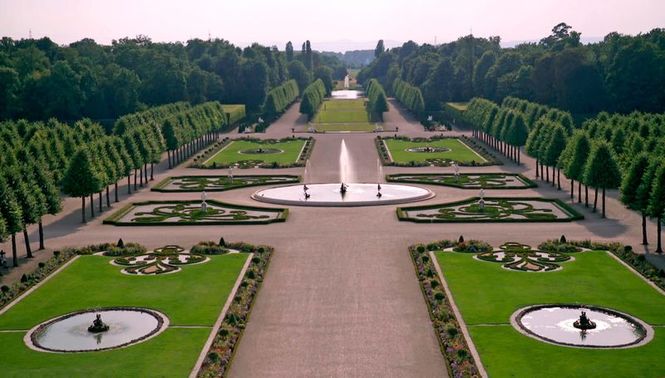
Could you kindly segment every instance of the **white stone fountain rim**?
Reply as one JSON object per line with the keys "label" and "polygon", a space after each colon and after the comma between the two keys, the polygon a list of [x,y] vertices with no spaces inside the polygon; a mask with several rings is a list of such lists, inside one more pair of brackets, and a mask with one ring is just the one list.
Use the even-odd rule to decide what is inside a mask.
{"label": "white stone fountain rim", "polygon": [[[310,202],[299,200],[280,199],[261,196],[260,193],[267,190],[288,187],[301,187],[305,184],[294,184],[275,186],[258,190],[251,195],[251,198],[259,202],[283,205],[287,205],[307,207],[351,207],[378,206],[399,204],[410,203],[428,200],[437,196],[434,192],[429,189],[413,185],[409,185],[386,183],[379,183],[384,187],[397,186],[415,188],[426,191],[426,195],[399,199],[392,199],[379,200],[346,202],[342,201],[312,201]],[[307,183],[306,185],[311,188],[320,185],[341,185],[341,183]],[[377,186],[376,182],[372,183],[364,182],[353,182],[346,185],[366,185]]]}
{"label": "white stone fountain rim", "polygon": [[[114,307],[107,307],[96,309],[88,309],[75,311],[49,319],[36,325],[27,332],[24,337],[24,342],[30,349],[41,352],[62,354],[75,353],[97,352],[110,350],[121,349],[141,343],[156,337],[168,328],[170,324],[169,318],[161,312],[153,309],[137,307],[119,306]],[[57,350],[48,348],[44,348],[34,343],[32,336],[43,328],[50,326],[52,324],[70,317],[88,313],[102,313],[106,311],[130,311],[146,313],[152,316],[158,320],[158,326],[147,334],[119,345],[96,349],[76,350]]]}
{"label": "white stone fountain rim", "polygon": [[[517,310],[511,315],[510,320],[511,325],[520,333],[533,339],[553,345],[571,348],[590,349],[625,349],[639,347],[645,345],[653,340],[655,332],[652,326],[638,318],[629,314],[613,309],[592,305],[586,305],[566,303],[554,303],[550,304],[542,304],[526,306]],[[525,314],[540,309],[550,307],[577,308],[582,308],[606,313],[621,317],[628,321],[641,326],[646,332],[645,336],[639,341],[622,345],[610,346],[588,345],[583,345],[559,342],[540,336],[528,330],[521,324],[520,320]]]}

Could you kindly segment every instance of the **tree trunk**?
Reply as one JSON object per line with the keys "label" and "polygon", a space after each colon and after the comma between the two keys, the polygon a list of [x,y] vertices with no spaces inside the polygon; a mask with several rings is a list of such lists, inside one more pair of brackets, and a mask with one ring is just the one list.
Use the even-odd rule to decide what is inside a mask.
{"label": "tree trunk", "polygon": [[102,191],[100,191],[99,194],[98,199],[99,197],[99,210],[100,214],[102,213],[103,209],[103,200]]}
{"label": "tree trunk", "polygon": [[658,217],[657,222],[657,234],[658,232],[657,239],[657,248],[655,252],[660,253],[662,253],[662,245],[661,240],[662,242],[661,235],[661,228],[662,218],[660,217]]}
{"label": "tree trunk", "polygon": [[138,170],[134,169],[134,191],[138,190],[137,189],[137,171]]}
{"label": "tree trunk", "polygon": [[570,192],[571,198],[571,202],[574,202],[574,180],[571,179],[571,194]]}
{"label": "tree trunk", "polygon": [[546,181],[549,182],[549,166],[546,166]]}
{"label": "tree trunk", "polygon": [[14,233],[12,233],[12,255],[13,265],[14,267],[18,267],[17,249],[16,242],[16,234]]}
{"label": "tree trunk", "polygon": [[106,190],[106,197],[107,207],[110,208],[110,187],[111,186],[107,185]]}
{"label": "tree trunk", "polygon": [[517,161],[518,165],[521,165],[521,155],[520,146],[518,146],[517,149]]}
{"label": "tree trunk", "polygon": [[602,218],[606,218],[605,205],[605,198],[606,190],[604,186],[602,189]]}
{"label": "tree trunk", "polygon": [[581,203],[582,199],[582,193],[581,189],[582,183],[581,181],[578,181],[578,203]]}
{"label": "tree trunk", "polygon": [[560,190],[561,190],[560,172],[561,171],[559,167],[557,170],[557,189]]}
{"label": "tree trunk", "polygon": [[27,258],[33,258],[32,250],[31,250],[29,238],[28,233],[27,225],[24,225],[23,232]]}
{"label": "tree trunk", "polygon": [[90,208],[91,218],[93,218],[95,216],[94,211],[94,198],[93,194],[90,194]]}
{"label": "tree trunk", "polygon": [[151,162],[150,167],[150,180],[153,181],[154,179],[154,164],[155,163]]}
{"label": "tree trunk", "polygon": [[133,193],[131,191],[131,172],[129,173],[127,177],[128,181],[128,194],[129,194]]}
{"label": "tree trunk", "polygon": [[168,164],[168,168],[171,169],[172,167],[171,154],[170,150],[167,150],[167,156]]}
{"label": "tree trunk", "polygon": [[588,185],[585,184],[585,207],[589,208],[589,200]]}
{"label": "tree trunk", "polygon": [[536,159],[536,178],[539,178],[539,161],[540,160]]}
{"label": "tree trunk", "polygon": [[39,237],[39,250],[44,250],[45,248],[44,240],[43,223],[41,219],[40,219],[38,223]]}
{"label": "tree trunk", "polygon": [[81,210],[82,216],[82,223],[86,223],[85,208],[85,196],[83,196],[81,197],[82,201],[82,206]]}
{"label": "tree trunk", "polygon": [[642,214],[642,236],[643,238],[642,245],[648,245],[647,230],[647,218],[645,213],[643,211]]}
{"label": "tree trunk", "polygon": [[118,191],[118,181],[116,181],[114,185],[114,189],[115,201],[116,203],[119,202]]}
{"label": "tree trunk", "polygon": [[595,189],[595,194],[593,208],[593,212],[596,212],[597,210],[598,191],[598,187],[597,187],[593,189]]}
{"label": "tree trunk", "polygon": [[143,168],[139,166],[138,173],[140,185],[140,187],[142,187],[144,186],[143,179]]}

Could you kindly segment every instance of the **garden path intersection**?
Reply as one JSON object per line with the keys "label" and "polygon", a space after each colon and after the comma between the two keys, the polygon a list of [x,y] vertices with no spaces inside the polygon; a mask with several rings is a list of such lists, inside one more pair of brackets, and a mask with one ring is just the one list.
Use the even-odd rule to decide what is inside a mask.
{"label": "garden path intersection", "polygon": [[[45,235],[48,247],[54,249],[122,239],[143,244],[149,249],[171,244],[190,246],[202,240],[244,241],[273,246],[275,251],[262,288],[253,307],[250,319],[232,363],[229,375],[234,377],[379,376],[440,377],[446,368],[408,252],[408,245],[442,239],[479,239],[497,245],[511,240],[533,245],[564,234],[569,239],[609,240],[623,242],[641,252],[641,217],[617,202],[617,192],[609,191],[606,220],[575,203],[571,205],[585,216],[584,220],[560,223],[457,223],[435,224],[399,222],[395,213],[395,205],[349,208],[290,207],[287,222],[266,225],[170,227],[166,226],[120,227],[101,224],[112,212],[130,203],[160,200],[198,200],[201,193],[161,193],[143,189],[129,196],[125,194],[113,209],[83,225],[79,223],[79,199],[66,199],[61,214],[45,219]],[[376,183],[378,154],[375,145],[376,133],[337,134],[333,133],[301,134],[306,128],[306,120],[299,115],[297,102],[263,134],[251,134],[254,138],[277,139],[291,136],[294,128],[297,136],[313,136],[316,141],[310,160],[311,170],[308,174],[310,182],[339,182],[339,158],[340,142],[345,141],[358,182]],[[399,135],[411,137],[432,137],[394,101],[390,101],[390,109],[385,116],[385,123],[399,127]],[[491,191],[491,197],[533,197],[556,198],[570,204],[569,194],[537,180],[538,188],[495,189]],[[523,155],[521,167],[496,156],[506,164],[486,167],[460,167],[460,173],[519,173],[535,181],[535,161]],[[459,201],[478,195],[478,191],[437,185],[412,184],[430,189],[437,196],[416,205],[427,205]],[[250,197],[256,186],[208,194],[208,199],[240,205],[268,207],[285,207],[255,202]],[[158,166],[152,186],[171,176],[226,174],[227,170],[193,169],[186,163],[168,171],[164,162]],[[453,173],[452,167],[386,167],[384,174]],[[302,175],[304,167],[274,170],[257,168],[237,170],[236,175]],[[10,279],[23,270],[30,271],[47,252],[42,252],[6,278]],[[655,236],[655,224],[649,222],[649,234]],[[462,129],[445,135],[471,134]],[[10,246],[4,243],[0,248],[10,250]],[[126,193],[126,187],[120,186],[121,193]]]}

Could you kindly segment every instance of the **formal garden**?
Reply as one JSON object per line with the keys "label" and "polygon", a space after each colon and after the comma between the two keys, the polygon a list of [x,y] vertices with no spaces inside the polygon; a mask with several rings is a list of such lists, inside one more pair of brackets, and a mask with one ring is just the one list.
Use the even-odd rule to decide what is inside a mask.
{"label": "formal garden", "polygon": [[[659,377],[665,372],[657,357],[665,351],[664,324],[665,318],[661,310],[665,305],[662,279],[629,248],[616,243],[568,242],[564,239],[545,242],[535,247],[509,241],[496,248],[484,242],[461,240],[448,241],[412,246],[410,250],[423,291],[432,312],[431,317],[448,363],[455,374],[477,374],[479,366],[466,337],[470,337],[484,369],[491,376],[632,376]],[[576,307],[602,309],[604,314],[621,314],[641,325],[626,336],[633,336],[641,342],[628,347],[594,346],[593,342],[608,332],[613,332],[624,323],[616,318],[608,324],[597,318],[597,328],[586,332],[571,326],[581,312],[577,310],[568,324],[557,319],[545,328],[549,331],[560,328],[562,336],[575,341],[576,347],[557,345],[529,336],[514,325],[520,309],[536,305],[547,305],[553,308]],[[532,264],[545,265],[536,271],[527,267]],[[612,343],[612,335],[602,341]],[[522,318],[525,324],[534,319]]]}
{"label": "formal garden", "polygon": [[152,191],[161,192],[200,192],[204,191],[211,192],[216,192],[255,186],[287,184],[300,182],[300,177],[293,175],[234,175],[232,170],[227,176],[176,176],[166,178],[156,185],[151,188]]}
{"label": "formal garden", "polygon": [[284,168],[304,165],[312,150],[314,142],[312,138],[286,138],[281,140],[244,138],[232,140],[226,139],[195,158],[192,167],[210,169],[236,167],[241,169],[258,167],[267,168]]}
{"label": "formal garden", "polygon": [[370,132],[376,129],[376,125],[370,122],[370,118],[366,108],[366,99],[360,98],[361,99],[339,100],[327,100],[322,103],[312,122],[312,126],[319,132],[352,131]]}
{"label": "formal garden", "polygon": [[453,223],[486,222],[567,222],[584,219],[583,215],[562,200],[533,197],[474,197],[465,200],[442,204],[397,208],[397,215],[399,220],[420,223]]}
{"label": "formal garden", "polygon": [[[229,365],[255,295],[260,286],[272,252],[271,248],[254,246],[243,243],[226,243],[223,239],[219,242],[201,242],[187,250],[177,245],[170,245],[150,251],[135,243],[103,244],[59,251],[35,272],[11,287],[4,286],[0,295],[0,340],[7,349],[0,357],[4,376],[96,376],[103,372],[111,372],[118,376],[187,376],[192,372],[204,375],[211,371],[224,372]],[[118,312],[126,317],[135,312],[158,317],[158,330],[148,336],[142,336],[141,326],[145,321],[132,318],[116,318]],[[84,329],[95,322],[95,313],[102,315],[97,320],[107,327],[105,332],[96,333]],[[142,267],[141,272],[120,272],[122,268]],[[148,269],[160,265],[160,270]]]}
{"label": "formal garden", "polygon": [[272,208],[267,208],[229,204],[214,200],[203,200],[146,201],[128,204],[104,220],[104,224],[119,226],[159,226],[220,225],[265,224],[277,222],[284,222],[288,216],[288,209]]}
{"label": "formal garden", "polygon": [[524,189],[537,187],[536,183],[521,174],[497,173],[457,173],[449,173],[437,174],[431,173],[409,174],[394,174],[385,176],[388,182],[396,182],[435,185],[446,186],[463,189]]}
{"label": "formal garden", "polygon": [[488,151],[468,138],[462,137],[440,137],[424,138],[392,137],[385,138],[377,137],[376,142],[377,148],[384,165],[408,166],[449,166],[455,163],[461,166],[483,166],[499,164]]}

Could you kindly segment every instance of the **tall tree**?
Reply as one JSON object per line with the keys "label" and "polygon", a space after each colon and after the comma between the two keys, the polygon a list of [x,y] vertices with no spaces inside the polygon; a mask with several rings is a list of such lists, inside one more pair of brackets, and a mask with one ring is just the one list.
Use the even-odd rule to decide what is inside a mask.
{"label": "tall tree", "polygon": [[375,58],[377,58],[385,52],[384,40],[380,39],[377,44],[375,48],[374,53]]}
{"label": "tall tree", "polygon": [[[62,210],[62,202],[59,190],[52,175],[44,165],[37,162],[35,162],[30,164],[35,176],[35,180],[45,199],[46,210],[46,214],[55,215]],[[38,223],[39,229],[39,236],[40,250],[45,248],[44,241],[43,225],[41,216]]]}
{"label": "tall tree", "polygon": [[575,131],[565,147],[570,152],[566,153],[567,157],[563,167],[565,176],[571,179],[571,200],[574,195],[574,181],[578,180],[578,203],[581,203],[582,194],[581,193],[581,187],[583,180],[585,164],[587,160],[590,150],[590,143],[585,131]]}
{"label": "tall tree", "polygon": [[665,217],[665,162],[662,162],[657,169],[653,180],[648,209],[647,210],[649,214],[657,219],[657,246],[656,253],[663,253],[662,244],[662,239],[661,235],[663,218]]}
{"label": "tall tree", "polygon": [[642,245],[648,245],[647,232],[647,212],[648,202],[639,200],[641,199],[638,195],[638,189],[647,170],[649,165],[649,155],[646,153],[640,153],[633,161],[623,179],[620,192],[621,194],[620,200],[630,208],[640,212],[642,216],[642,234],[643,236]]}
{"label": "tall tree", "polygon": [[0,198],[3,198],[0,202],[0,213],[6,225],[6,230],[11,236],[12,254],[13,266],[18,267],[18,261],[16,241],[16,233],[20,232],[23,227],[21,207],[18,202],[13,191],[9,186],[3,175],[0,174]]}
{"label": "tall tree", "polygon": [[86,196],[96,193],[101,191],[104,181],[102,175],[97,170],[97,165],[94,156],[87,148],[83,147],[72,157],[65,173],[63,180],[63,191],[68,195],[74,197],[81,197],[82,201],[82,222],[86,223],[85,212],[85,200]]}
{"label": "tall tree", "polygon": [[621,175],[617,160],[608,142],[602,141],[598,141],[593,145],[588,159],[585,166],[585,182],[597,189],[602,189],[602,217],[605,218],[605,195],[606,189],[613,189],[618,187],[621,183]]}
{"label": "tall tree", "polygon": [[285,51],[287,62],[291,62],[294,58],[294,52],[293,45],[291,41],[288,41],[285,48]]}

